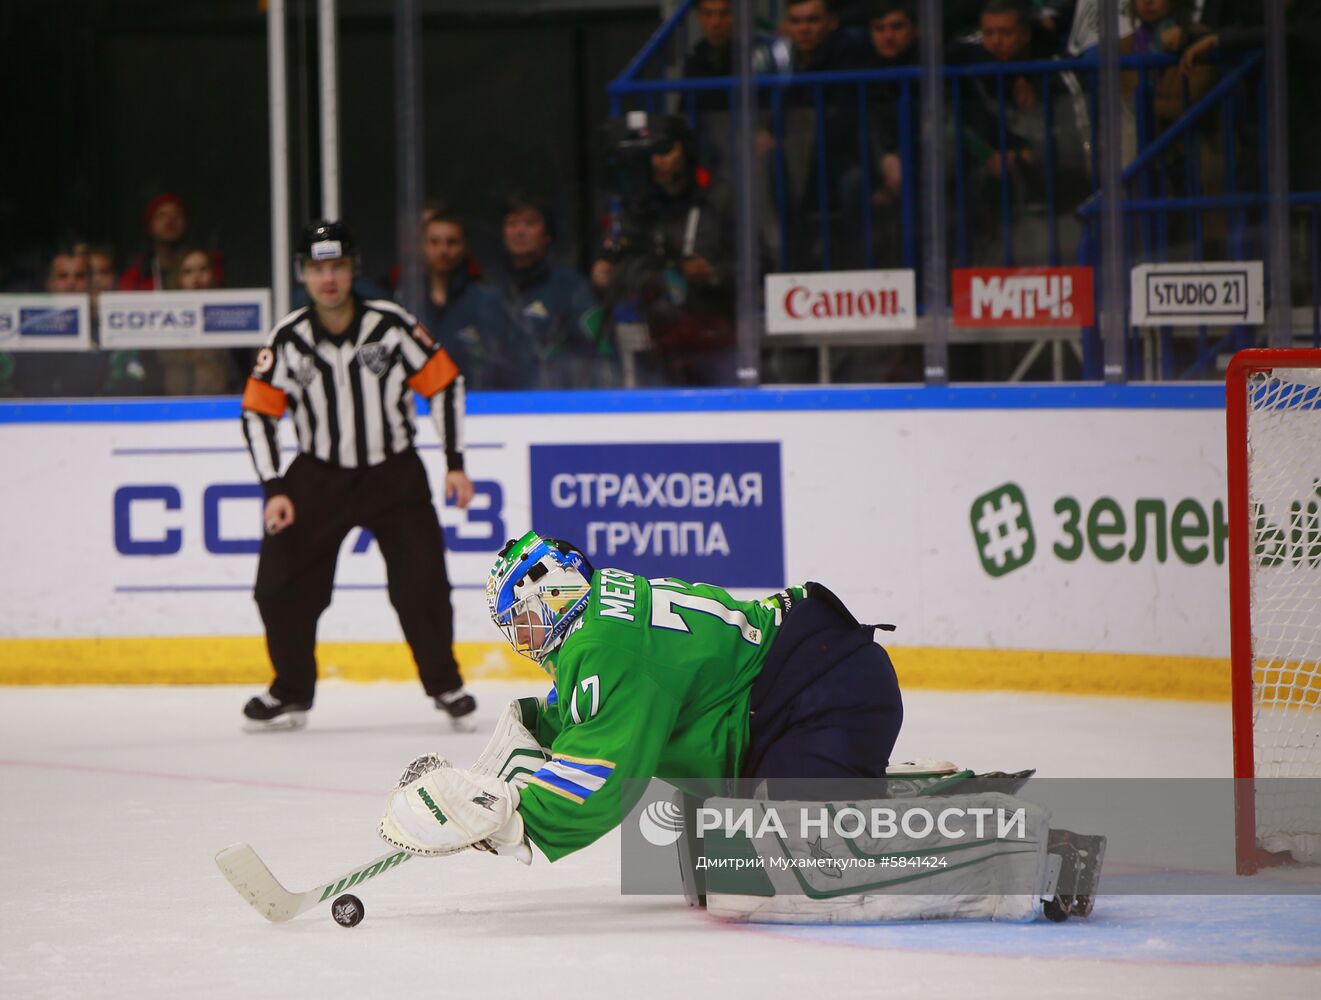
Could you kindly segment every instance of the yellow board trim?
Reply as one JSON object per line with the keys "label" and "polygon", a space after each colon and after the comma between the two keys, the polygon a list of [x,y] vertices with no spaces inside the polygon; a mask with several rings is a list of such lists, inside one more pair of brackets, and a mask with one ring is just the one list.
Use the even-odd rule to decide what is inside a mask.
{"label": "yellow board trim", "polygon": [[1039,693],[1153,698],[1201,701],[1229,701],[1231,691],[1229,658],[1190,657],[1165,655],[1016,650],[958,649],[924,647],[892,648],[891,654],[902,689],[975,690],[1003,690]]}
{"label": "yellow board trim", "polygon": [[[888,647],[903,689],[996,690],[1227,702],[1231,691],[1228,659],[1160,655],[909,647]],[[0,684],[265,684],[272,678],[263,638],[257,637],[0,639]],[[318,645],[320,676],[359,681],[416,680],[416,668],[403,642],[375,643],[327,643]],[[467,680],[513,680],[544,684],[547,676],[531,661],[514,653],[505,643],[456,643],[455,653]]]}

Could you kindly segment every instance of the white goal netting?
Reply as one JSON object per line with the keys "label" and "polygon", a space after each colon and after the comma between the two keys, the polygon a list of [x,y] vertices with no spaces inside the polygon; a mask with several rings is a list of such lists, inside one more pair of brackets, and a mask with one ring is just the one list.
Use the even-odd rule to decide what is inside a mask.
{"label": "white goal netting", "polygon": [[[1317,368],[1278,368],[1250,373],[1247,378],[1248,511],[1252,526],[1250,567],[1254,769],[1256,779],[1321,779],[1321,369]],[[1311,781],[1259,781],[1256,795],[1257,843],[1268,852],[1289,851],[1298,861],[1321,862],[1321,803]]]}

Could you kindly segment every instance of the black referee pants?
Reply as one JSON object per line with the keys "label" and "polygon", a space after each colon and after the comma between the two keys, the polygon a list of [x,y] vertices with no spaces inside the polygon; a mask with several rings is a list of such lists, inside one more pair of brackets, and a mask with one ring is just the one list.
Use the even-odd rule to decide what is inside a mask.
{"label": "black referee pants", "polygon": [[433,697],[462,684],[453,652],[453,615],[441,527],[433,504],[427,474],[416,452],[410,450],[375,466],[346,470],[301,453],[283,476],[287,494],[294,505],[295,522],[276,535],[263,536],[254,594],[265,627],[268,650],[275,672],[270,695],[284,702],[312,702],[317,678],[315,651],[317,621],[330,604],[337,558],[343,540],[354,527],[364,527],[373,533],[386,563],[389,596],[413,655],[426,693]]}

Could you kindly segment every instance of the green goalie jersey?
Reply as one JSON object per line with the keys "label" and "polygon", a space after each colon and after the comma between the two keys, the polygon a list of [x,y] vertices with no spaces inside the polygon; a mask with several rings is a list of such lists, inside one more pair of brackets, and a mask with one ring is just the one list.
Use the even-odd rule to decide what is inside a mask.
{"label": "green goalie jersey", "polygon": [[645,781],[629,782],[630,801],[623,800],[625,780],[658,777],[679,782],[737,776],[749,741],[749,695],[782,617],[777,601],[740,602],[718,587],[664,578],[649,580],[619,569],[604,569],[594,573],[588,606],[560,646],[544,660],[556,688],[540,707],[535,735],[553,756],[523,790],[519,809],[531,841],[553,861],[585,846],[615,827],[645,789]]}

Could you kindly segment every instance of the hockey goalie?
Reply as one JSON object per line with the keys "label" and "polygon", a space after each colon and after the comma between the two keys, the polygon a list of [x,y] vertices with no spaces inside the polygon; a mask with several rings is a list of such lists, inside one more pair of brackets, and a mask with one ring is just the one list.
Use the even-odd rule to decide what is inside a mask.
{"label": "hockey goalie", "polygon": [[[517,652],[539,663],[555,684],[546,698],[512,701],[476,764],[463,770],[432,754],[413,760],[390,797],[378,831],[384,840],[415,855],[438,856],[474,848],[531,861],[533,844],[552,862],[591,843],[619,824],[647,783],[625,779],[661,778],[681,788],[688,823],[679,850],[689,899],[728,919],[795,922],[870,921],[925,918],[1060,919],[1089,913],[1105,840],[1050,830],[1047,813],[1013,794],[1032,772],[999,776],[999,785],[943,762],[888,768],[903,716],[899,685],[887,652],[829,589],[811,582],[756,601],[739,601],[718,587],[592,566],[573,544],[529,533],[505,546],[488,576],[487,599],[493,620]],[[723,862],[704,853],[699,837],[710,815],[747,817],[743,855],[765,876],[759,880],[715,878]],[[806,830],[785,830],[778,813],[810,817]],[[847,857],[872,861],[811,865],[798,859]],[[854,830],[836,822],[846,809],[865,817]],[[1008,829],[983,829],[989,815],[1013,817]],[[927,867],[908,867],[916,855],[947,860]],[[917,810],[933,817],[931,828],[911,821]],[[841,789],[838,801],[819,794],[823,785]]]}

